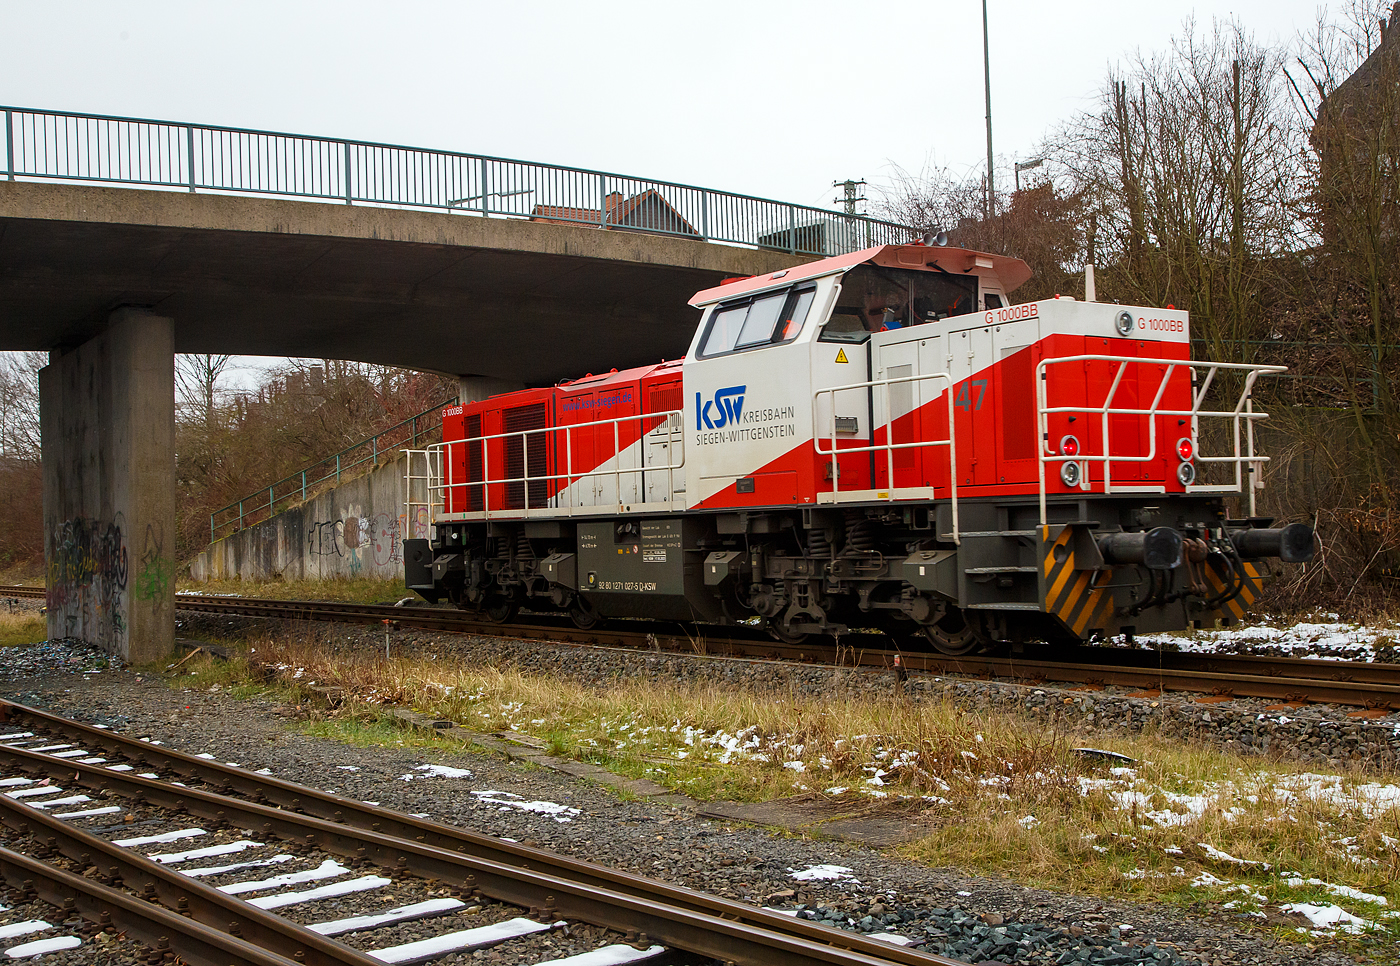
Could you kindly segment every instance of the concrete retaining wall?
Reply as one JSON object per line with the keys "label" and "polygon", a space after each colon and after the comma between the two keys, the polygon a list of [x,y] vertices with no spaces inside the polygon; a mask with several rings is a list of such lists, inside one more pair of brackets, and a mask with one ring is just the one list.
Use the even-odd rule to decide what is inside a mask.
{"label": "concrete retaining wall", "polygon": [[403,498],[405,457],[399,453],[393,460],[364,476],[343,482],[338,487],[256,525],[214,542],[192,562],[190,569],[194,580],[227,579],[322,579],[354,576],[403,577],[402,539],[429,536],[426,510],[418,507],[413,522],[406,519]]}

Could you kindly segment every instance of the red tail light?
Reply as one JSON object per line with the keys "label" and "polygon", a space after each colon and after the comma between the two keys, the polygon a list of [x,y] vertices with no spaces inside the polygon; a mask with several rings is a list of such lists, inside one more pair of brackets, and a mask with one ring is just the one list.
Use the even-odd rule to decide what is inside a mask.
{"label": "red tail light", "polygon": [[1184,462],[1192,460],[1194,456],[1194,444],[1190,438],[1180,438],[1176,444],[1176,451],[1180,460]]}
{"label": "red tail light", "polygon": [[1079,454],[1079,442],[1075,436],[1071,435],[1065,435],[1060,442],[1060,451],[1063,456],[1074,457]]}

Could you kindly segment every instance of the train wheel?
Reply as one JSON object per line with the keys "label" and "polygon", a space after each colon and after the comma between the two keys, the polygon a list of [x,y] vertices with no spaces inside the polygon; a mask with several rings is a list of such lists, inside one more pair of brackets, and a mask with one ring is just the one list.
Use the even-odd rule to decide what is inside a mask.
{"label": "train wheel", "polygon": [[773,620],[767,626],[768,631],[780,642],[791,645],[801,644],[807,640],[809,634],[805,632],[795,632],[790,630],[787,625]]}
{"label": "train wheel", "polygon": [[601,624],[603,619],[589,603],[580,597],[576,597],[569,609],[569,616],[577,628],[584,630],[591,630]]}
{"label": "train wheel", "polygon": [[921,628],[924,635],[938,652],[952,656],[963,656],[983,651],[991,642],[982,627],[982,623],[977,617],[957,608],[951,608],[939,621]]}
{"label": "train wheel", "polygon": [[502,624],[507,623],[515,617],[518,610],[518,603],[503,597],[493,597],[484,602],[481,612],[485,619],[492,623]]}

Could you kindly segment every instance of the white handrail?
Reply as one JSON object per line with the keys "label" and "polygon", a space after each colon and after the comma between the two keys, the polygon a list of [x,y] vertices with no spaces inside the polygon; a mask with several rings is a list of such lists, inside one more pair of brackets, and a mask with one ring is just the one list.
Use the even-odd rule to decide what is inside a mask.
{"label": "white handrail", "polygon": [[[830,430],[831,450],[822,449],[822,437],[814,437],[815,452],[820,456],[830,455],[833,492],[839,493],[839,476],[838,455],[867,452],[886,452],[889,500],[895,491],[893,457],[893,450],[945,446],[949,449],[950,495],[954,544],[960,544],[954,402],[952,388],[954,381],[948,373],[924,373],[915,375],[870,380],[817,390],[813,393],[812,424],[817,426],[819,401],[823,395],[831,395]],[[920,382],[935,379],[947,382],[948,422],[949,432],[946,440],[922,440],[906,443],[894,443],[893,420],[889,389],[891,385]],[[874,414],[872,409],[871,446],[836,447],[836,393],[860,390],[868,392],[877,387],[883,388],[886,419],[883,424],[888,432],[885,444],[874,444]]]}
{"label": "white handrail", "polygon": [[[405,529],[409,534],[416,534],[416,514],[412,511],[419,506],[425,508],[430,528],[436,516],[434,509],[436,505],[433,500],[433,480],[441,477],[441,468],[434,465],[441,454],[430,448],[405,450],[405,493],[404,497]],[[421,483],[423,499],[415,499],[415,483]],[[415,460],[422,460],[423,473],[414,473]],[[409,538],[401,535],[401,539]]]}
{"label": "white handrail", "polygon": [[[1112,462],[1149,462],[1157,458],[1157,428],[1155,416],[1190,417],[1193,451],[1198,448],[1200,418],[1230,419],[1233,427],[1233,456],[1203,456],[1196,452],[1193,458],[1203,463],[1233,463],[1235,467],[1235,486],[1187,486],[1187,492],[1239,492],[1242,488],[1242,465],[1248,461],[1253,476],[1269,458],[1255,454],[1253,422],[1268,418],[1268,414],[1253,411],[1252,390],[1260,375],[1283,373],[1288,367],[1098,354],[1086,354],[1042,359],[1035,368],[1037,414],[1040,520],[1043,527],[1047,522],[1046,463],[1104,463],[1104,493],[1114,493],[1111,477]],[[1095,361],[1119,363],[1102,405],[1048,406],[1047,390],[1049,366],[1066,363]],[[1100,414],[1104,454],[1090,456],[1081,452],[1072,456],[1049,454],[1049,415],[1055,413]],[[1149,408],[1116,408],[1112,404],[1130,363],[1165,366]],[[1149,416],[1149,449],[1146,456],[1112,455],[1110,417],[1116,415]],[[1244,386],[1233,410],[1205,410],[1201,408],[1219,370],[1238,370],[1246,373]],[[1191,369],[1193,386],[1198,369],[1208,369],[1206,377],[1194,392],[1190,409],[1160,408],[1172,373],[1179,367]],[[1248,425],[1245,455],[1241,455],[1241,420]],[[1255,486],[1249,486],[1250,516],[1255,514]],[[1087,466],[1083,466],[1081,488],[1090,489]]]}
{"label": "white handrail", "polygon": [[[670,502],[674,503],[676,471],[685,468],[684,433],[674,428],[683,424],[683,410],[668,410],[579,423],[565,424],[440,442],[428,448],[437,452],[445,480],[435,485],[430,484],[429,491],[443,494],[437,505],[446,509],[451,488],[482,487],[481,509],[453,512],[480,513],[488,520],[495,514],[544,509],[530,506],[530,483],[565,480],[559,492],[545,501],[558,500],[572,483],[586,479],[611,476],[620,506],[623,476],[665,471]],[[643,443],[652,432],[665,428],[668,457],[666,465],[621,467],[620,428],[621,423],[656,420],[656,426],[641,433],[638,441]],[[573,465],[572,434],[576,431],[608,427],[612,427],[614,467],[607,469],[574,470]],[[543,436],[547,442],[551,433],[564,433],[564,472],[531,475],[529,466],[531,437]],[[492,478],[489,462],[491,441],[519,439],[522,447],[523,475]],[[457,447],[462,447],[464,457],[469,456],[472,447],[478,447],[481,454],[481,479],[451,480],[454,453]],[[490,486],[522,484],[523,507],[492,509],[490,497]],[[567,507],[554,507],[571,511],[586,504],[570,502]]]}

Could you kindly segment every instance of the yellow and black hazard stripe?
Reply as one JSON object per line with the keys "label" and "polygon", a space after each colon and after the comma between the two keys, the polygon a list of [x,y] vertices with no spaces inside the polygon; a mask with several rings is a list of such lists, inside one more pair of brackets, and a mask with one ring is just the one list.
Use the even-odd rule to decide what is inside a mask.
{"label": "yellow and black hazard stripe", "polygon": [[1074,549],[1070,544],[1074,528],[1067,525],[1053,541],[1049,541],[1050,527],[1042,529],[1042,545],[1045,549],[1042,561],[1044,611],[1058,617],[1078,636],[1082,637],[1090,630],[1107,629],[1113,615],[1114,599],[1108,585],[1112,570],[1076,570]]}
{"label": "yellow and black hazard stripe", "polygon": [[[1216,608],[1214,612],[1219,618],[1232,621],[1241,619],[1262,591],[1264,580],[1269,574],[1248,560],[1241,564],[1245,579],[1239,593]],[[1239,580],[1238,571],[1233,574],[1228,571],[1223,560],[1213,555],[1207,562],[1203,572],[1212,597],[1233,591]]]}

